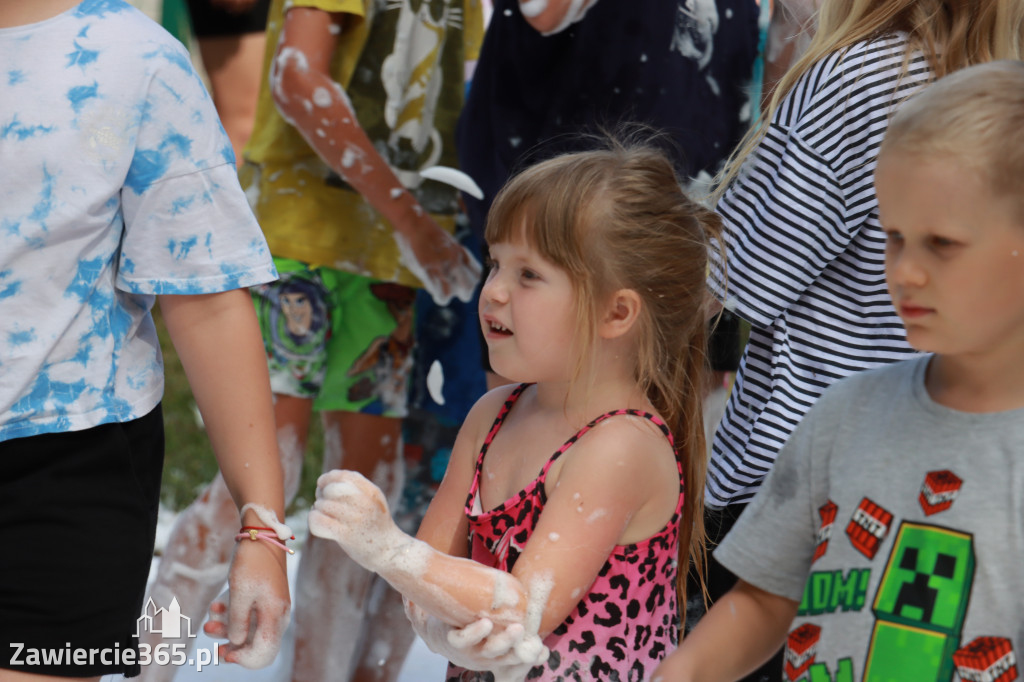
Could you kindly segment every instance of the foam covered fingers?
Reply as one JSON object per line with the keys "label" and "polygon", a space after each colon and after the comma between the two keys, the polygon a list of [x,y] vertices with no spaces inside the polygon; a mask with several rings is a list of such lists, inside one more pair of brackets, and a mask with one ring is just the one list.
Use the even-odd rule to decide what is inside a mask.
{"label": "foam covered fingers", "polygon": [[544,663],[548,660],[550,654],[549,650],[539,635],[535,634],[527,635],[524,631],[524,636],[513,645],[514,654],[517,659],[528,665],[540,665]]}
{"label": "foam covered fingers", "polygon": [[494,626],[492,620],[485,618],[481,618],[460,629],[449,629],[447,633],[447,639],[450,644],[457,649],[465,650],[473,647],[486,639],[493,630]]}
{"label": "foam covered fingers", "polygon": [[515,647],[522,642],[525,636],[525,628],[520,624],[514,623],[495,633],[486,640],[481,648],[481,652],[485,657],[494,658],[505,656],[510,653],[514,653]]}
{"label": "foam covered fingers", "polygon": [[[432,651],[443,656],[455,664],[470,670],[504,671],[520,680],[537,661],[536,651],[531,649],[531,657],[524,662],[517,650],[527,638],[524,627],[520,624],[514,624],[498,629],[489,618],[480,618],[461,628],[454,627],[427,613],[407,601],[406,610],[416,632]],[[547,657],[547,649],[541,644],[544,656],[542,663]]]}
{"label": "foam covered fingers", "polygon": [[[247,668],[261,668],[270,664],[276,656],[290,615],[290,600],[283,560],[273,554],[276,549],[258,545],[251,546],[243,544],[236,553],[229,579],[230,590],[226,609],[211,606],[211,620],[216,613],[215,629],[226,633],[229,643],[221,648],[224,660],[242,665]],[[222,625],[226,614],[226,628]],[[217,600],[223,604],[223,596]]]}
{"label": "foam covered fingers", "polygon": [[284,632],[288,622],[288,609],[279,601],[256,594],[248,590],[239,590],[232,593],[228,610],[229,614],[227,632],[229,643],[220,648],[224,660],[252,669],[263,668],[272,663],[278,652]]}
{"label": "foam covered fingers", "polygon": [[486,642],[494,627],[492,621],[485,618],[479,619],[459,629],[421,611],[414,622],[414,629],[430,650],[446,658],[454,664],[470,670],[488,670],[501,662],[494,658],[482,654],[481,643]]}
{"label": "foam covered fingers", "polygon": [[392,520],[386,499],[382,491],[362,475],[353,471],[337,470],[322,475],[318,481],[316,500],[308,518],[310,532],[317,536],[337,542],[353,559],[370,570],[377,570],[377,563],[387,554],[386,550],[398,540],[401,533]]}
{"label": "foam covered fingers", "polygon": [[314,507],[337,521],[374,528],[385,531],[392,527],[391,515],[385,495],[377,486],[356,471],[336,470],[323,475],[319,478]]}

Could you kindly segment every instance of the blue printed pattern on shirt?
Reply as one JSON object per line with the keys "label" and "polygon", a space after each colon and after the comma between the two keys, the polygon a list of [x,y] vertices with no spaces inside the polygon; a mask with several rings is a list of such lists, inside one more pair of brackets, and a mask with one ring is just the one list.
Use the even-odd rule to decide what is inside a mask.
{"label": "blue printed pattern on shirt", "polygon": [[86,0],[68,12],[39,23],[0,31],[0,440],[50,432],[72,430],[140,417],[156,405],[162,393],[162,363],[150,311],[156,294],[209,294],[268,281],[275,277],[268,250],[237,181],[232,150],[211,101],[182,44],[123,0]]}

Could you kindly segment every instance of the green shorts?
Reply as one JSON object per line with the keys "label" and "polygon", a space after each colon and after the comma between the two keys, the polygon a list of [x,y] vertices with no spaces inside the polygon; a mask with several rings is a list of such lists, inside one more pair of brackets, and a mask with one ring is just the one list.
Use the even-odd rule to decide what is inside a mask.
{"label": "green shorts", "polygon": [[408,389],[414,341],[414,289],[325,267],[312,268],[297,260],[274,258],[280,280],[251,288],[267,354],[272,391],[277,394],[313,399],[315,410],[346,411],[400,418],[407,414]]}

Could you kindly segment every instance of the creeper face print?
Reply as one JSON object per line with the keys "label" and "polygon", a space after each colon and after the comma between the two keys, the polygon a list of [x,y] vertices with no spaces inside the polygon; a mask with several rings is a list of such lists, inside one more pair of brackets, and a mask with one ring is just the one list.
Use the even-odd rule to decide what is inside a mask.
{"label": "creeper face print", "polygon": [[959,645],[975,570],[973,537],[969,534],[934,526],[904,522],[899,528],[890,557],[879,584],[873,608],[876,618],[863,677],[864,681],[896,679],[907,682],[929,682],[951,679],[954,668],[953,655]]}

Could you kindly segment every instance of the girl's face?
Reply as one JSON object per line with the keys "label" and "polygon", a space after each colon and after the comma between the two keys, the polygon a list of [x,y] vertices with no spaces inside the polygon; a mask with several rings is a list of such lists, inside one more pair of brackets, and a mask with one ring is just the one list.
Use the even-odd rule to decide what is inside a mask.
{"label": "girl's face", "polygon": [[574,347],[577,331],[577,314],[574,289],[568,273],[545,259],[532,247],[520,240],[490,245],[491,269],[481,291],[479,306],[480,323],[488,347],[491,366],[496,373],[514,381],[565,381],[570,378],[575,362]]}
{"label": "girl's face", "polygon": [[994,196],[977,172],[953,160],[910,155],[897,149],[881,155],[875,177],[881,221],[887,235],[886,270],[889,292],[906,329],[908,342],[918,350],[965,358],[1018,357],[1024,346],[1024,227],[1014,213],[1013,198]]}

